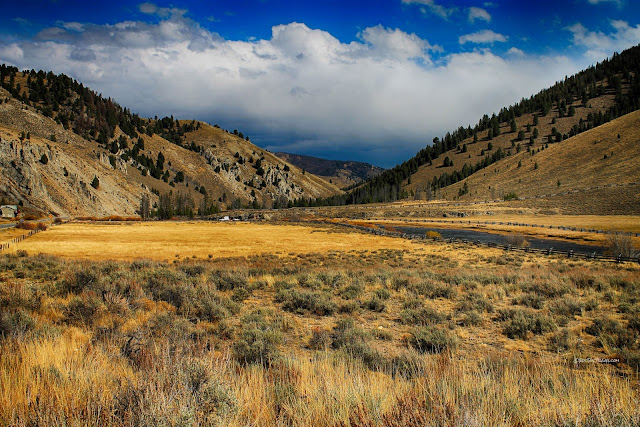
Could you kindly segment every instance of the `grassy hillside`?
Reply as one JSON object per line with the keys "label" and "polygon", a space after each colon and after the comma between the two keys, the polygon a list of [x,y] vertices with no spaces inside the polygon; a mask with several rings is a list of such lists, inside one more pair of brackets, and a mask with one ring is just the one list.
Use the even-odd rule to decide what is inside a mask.
{"label": "grassy hillside", "polygon": [[[522,198],[550,199],[563,197],[572,201],[568,207],[589,211],[589,206],[611,206],[612,213],[638,213],[640,202],[640,144],[640,111],[636,111],[591,130],[547,147],[535,147],[529,152],[523,151],[516,153],[476,173],[463,181],[441,190],[439,195],[448,199],[468,200],[479,200],[502,199],[507,196]],[[465,187],[469,191],[466,195],[458,196]]]}
{"label": "grassy hillside", "polygon": [[279,157],[286,160],[295,165],[336,185],[341,188],[345,188],[362,182],[372,178],[382,173],[384,169],[367,163],[354,161],[329,160],[310,156],[280,152],[275,154]]}
{"label": "grassy hillside", "polygon": [[[615,104],[615,97],[611,92],[590,100],[587,106],[582,105],[580,101],[574,102],[575,115],[560,117],[557,108],[552,109],[547,116],[538,117],[536,126],[533,114],[515,118],[516,130],[512,132],[510,122],[500,123],[500,135],[489,140],[488,136],[489,130],[477,133],[477,143],[472,136],[459,142],[458,147],[445,153],[431,163],[420,166],[417,171],[404,181],[404,189],[414,194],[418,191],[418,198],[425,198],[430,190],[433,196],[445,182],[438,183],[439,179],[445,174],[451,175],[467,166],[471,167],[488,156],[496,154],[498,150],[502,150],[505,155],[523,155],[531,150],[537,150],[550,144],[554,144],[556,140],[555,136],[556,132],[567,137],[573,126],[587,120],[588,114],[601,113],[606,111]],[[524,132],[524,140],[518,140],[518,135],[520,131]],[[537,130],[538,137],[531,143],[530,139]],[[451,165],[445,167],[446,158],[449,158]],[[481,175],[486,171],[480,170]],[[553,139],[548,138],[553,134]]]}

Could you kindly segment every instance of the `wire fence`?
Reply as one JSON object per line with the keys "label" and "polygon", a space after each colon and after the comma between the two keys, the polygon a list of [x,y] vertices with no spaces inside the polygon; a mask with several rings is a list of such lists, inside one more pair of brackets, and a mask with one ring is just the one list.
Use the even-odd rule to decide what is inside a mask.
{"label": "wire fence", "polygon": [[[25,234],[14,238],[6,242],[0,244],[0,253],[5,251],[32,236],[46,230],[46,228],[36,228],[35,230],[30,230]],[[58,225],[60,223],[54,222],[49,225],[50,226]]]}

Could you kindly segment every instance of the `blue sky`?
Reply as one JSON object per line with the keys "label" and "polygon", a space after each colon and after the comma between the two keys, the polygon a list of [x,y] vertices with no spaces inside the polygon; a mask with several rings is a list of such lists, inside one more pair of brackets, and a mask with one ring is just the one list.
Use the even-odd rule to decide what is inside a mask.
{"label": "blue sky", "polygon": [[621,50],[640,43],[640,5],[630,0],[502,1],[401,0],[335,1],[237,0],[233,1],[107,2],[22,0],[4,5],[0,23],[0,61],[25,69],[36,68],[67,74],[146,117],[170,115],[199,119],[250,135],[254,143],[273,151],[286,151],[329,158],[361,160],[388,167],[406,159],[437,137],[461,125],[474,124],[485,113],[489,114]]}

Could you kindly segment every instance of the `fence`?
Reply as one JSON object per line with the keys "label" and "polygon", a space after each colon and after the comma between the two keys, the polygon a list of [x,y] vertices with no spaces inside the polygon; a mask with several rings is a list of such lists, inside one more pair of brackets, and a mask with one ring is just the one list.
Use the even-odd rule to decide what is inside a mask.
{"label": "fence", "polygon": [[[516,222],[490,221],[453,220],[422,219],[394,219],[395,221],[408,223],[412,222],[421,223],[421,222],[449,224],[488,225],[518,226],[523,227],[542,228],[555,229],[569,231],[589,232],[599,234],[605,234],[609,231],[598,229],[583,228],[564,226],[560,226],[536,224],[531,224]],[[640,237],[640,233],[624,232],[620,232],[620,234],[634,237]]]}
{"label": "fence", "polygon": [[[47,229],[34,229],[23,235],[14,238],[7,242],[3,243],[0,244],[0,253],[7,250],[13,245],[17,244],[34,235],[42,231],[44,231]],[[57,224],[55,222],[51,224],[48,226],[52,226]]]}
{"label": "fence", "polygon": [[578,258],[604,261],[620,263],[623,262],[636,262],[640,263],[640,257],[631,258],[631,257],[601,255],[596,253],[586,253],[576,252],[572,250],[568,251],[559,251],[552,248],[546,249],[537,249],[500,244],[490,242],[486,243],[470,240],[449,238],[445,239],[440,237],[428,237],[424,234],[405,233],[377,228],[360,226],[359,225],[340,223],[332,223],[334,224],[355,229],[372,234],[385,236],[400,237],[412,240],[425,240],[444,241],[450,243],[456,243],[471,244],[477,246],[483,246],[502,249],[509,251],[519,251],[527,253],[534,253],[546,255],[558,255],[565,256],[569,258]]}

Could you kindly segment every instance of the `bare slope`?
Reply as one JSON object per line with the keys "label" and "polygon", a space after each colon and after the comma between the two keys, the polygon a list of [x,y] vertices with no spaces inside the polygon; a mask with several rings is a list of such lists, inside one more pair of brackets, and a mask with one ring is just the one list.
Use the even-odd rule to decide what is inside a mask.
{"label": "bare slope", "polygon": [[524,202],[564,210],[570,209],[575,212],[590,212],[594,209],[606,210],[611,213],[638,213],[640,209],[640,117],[639,110],[559,143],[550,144],[546,149],[535,148],[535,154],[524,151],[512,155],[472,175],[465,180],[441,190],[441,196],[450,199],[456,198],[466,183],[469,192],[458,200],[482,200],[503,198],[511,193],[529,200]]}
{"label": "bare slope", "polygon": [[[64,216],[85,215],[134,214],[142,194],[149,192],[127,174],[125,169],[113,169],[106,154],[78,136],[68,132],[51,120],[31,110],[25,110],[20,102],[11,99],[6,103],[0,104],[0,190],[12,199],[46,212]],[[21,140],[22,131],[29,132],[30,139]],[[98,177],[98,189],[91,186],[94,177]]]}

